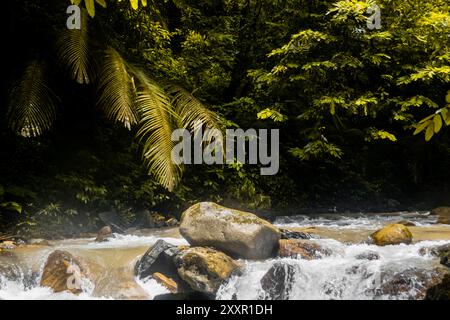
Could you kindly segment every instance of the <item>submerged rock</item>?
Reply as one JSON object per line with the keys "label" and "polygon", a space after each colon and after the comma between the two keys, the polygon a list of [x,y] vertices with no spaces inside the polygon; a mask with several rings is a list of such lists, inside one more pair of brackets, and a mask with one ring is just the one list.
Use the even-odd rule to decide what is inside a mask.
{"label": "submerged rock", "polygon": [[419,250],[419,254],[422,255],[428,255],[426,254],[432,255],[438,257],[442,254],[446,252],[450,252],[450,243],[448,244],[440,245],[438,246],[424,247]]}
{"label": "submerged rock", "polygon": [[279,241],[279,248],[278,255],[281,257],[298,257],[306,260],[310,260],[322,258],[323,256],[327,256],[331,255],[331,251],[310,240],[293,239],[287,240],[283,239]]}
{"label": "submerged rock", "polygon": [[292,288],[292,284],[294,279],[295,274],[295,270],[294,266],[281,262],[277,262],[271,267],[263,277],[260,282],[263,290],[264,290],[264,295],[263,299],[270,300],[286,300],[289,298],[289,294]]}
{"label": "submerged rock", "polygon": [[111,227],[110,226],[106,226],[99,230],[96,240],[95,238],[96,243],[97,242],[102,242],[106,241],[112,237],[113,237],[113,232]]}
{"label": "submerged rock", "polygon": [[181,219],[180,232],[183,237],[193,246],[205,246],[212,247],[225,252],[231,256],[249,259],[266,259],[273,256],[278,248],[278,242],[280,238],[280,231],[270,223],[260,218],[253,214],[223,207],[214,203],[204,202],[192,206],[184,212]]}
{"label": "submerged rock", "polygon": [[367,260],[371,261],[374,260],[378,260],[380,259],[380,255],[376,252],[372,251],[368,251],[357,255],[354,257],[358,260]]}
{"label": "submerged rock", "polygon": [[42,277],[40,283],[41,286],[50,287],[55,292],[69,291],[75,294],[79,294],[82,290],[83,279],[89,279],[90,276],[87,267],[83,261],[73,256],[69,252],[57,250],[50,254],[45,265]]}
{"label": "submerged rock", "polygon": [[205,293],[211,295],[215,295],[221,284],[225,281],[237,270],[239,266],[232,258],[221,252],[211,248],[199,247],[194,247],[182,251],[175,259],[179,274],[182,279],[188,283],[193,290]]}
{"label": "submerged rock", "polygon": [[430,213],[430,215],[437,215],[438,217],[438,218],[437,222],[443,224],[450,224],[450,207],[440,207],[433,209]]}
{"label": "submerged rock", "polygon": [[425,300],[450,300],[450,274],[447,274],[442,280],[441,282],[435,285],[428,289],[426,293]]}
{"label": "submerged rock", "polygon": [[401,224],[391,224],[377,231],[371,235],[371,237],[376,245],[383,246],[388,245],[409,244],[412,242],[412,234],[409,229],[405,226]]}
{"label": "submerged rock", "polygon": [[281,239],[311,239],[312,237],[312,235],[308,233],[305,232],[293,231],[285,229],[280,229],[281,235]]}
{"label": "submerged rock", "polygon": [[420,300],[424,299],[429,289],[437,284],[441,282],[446,273],[442,269],[430,270],[426,270],[415,268],[411,268],[404,271],[395,273],[387,272],[388,271],[382,273],[380,279],[381,283],[379,287],[375,289],[376,293],[376,296],[382,296],[395,297],[402,296],[403,298],[415,300]]}

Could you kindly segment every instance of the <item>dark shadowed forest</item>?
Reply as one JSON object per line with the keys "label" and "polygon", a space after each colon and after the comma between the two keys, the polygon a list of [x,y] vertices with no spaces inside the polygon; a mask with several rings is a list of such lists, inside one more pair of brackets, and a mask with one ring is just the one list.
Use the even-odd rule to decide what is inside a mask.
{"label": "dark shadowed forest", "polygon": [[[269,216],[314,212],[371,212],[430,209],[437,206],[450,205],[450,132],[446,126],[450,124],[450,4],[445,0],[376,1],[381,9],[381,26],[369,25],[371,1],[341,0],[191,0],[137,1],[95,0],[71,1],[82,8],[80,29],[67,29],[69,0],[23,0],[2,2],[3,57],[0,110],[0,231],[37,236],[71,235],[95,231],[101,226],[99,212],[114,210],[127,221],[136,221],[147,211],[177,218],[184,209],[199,201],[211,201]],[[182,127],[192,129],[194,121],[199,121],[205,128],[280,129],[280,166],[277,175],[262,176],[259,165],[238,163],[219,165],[175,165],[170,158],[172,130]]]}

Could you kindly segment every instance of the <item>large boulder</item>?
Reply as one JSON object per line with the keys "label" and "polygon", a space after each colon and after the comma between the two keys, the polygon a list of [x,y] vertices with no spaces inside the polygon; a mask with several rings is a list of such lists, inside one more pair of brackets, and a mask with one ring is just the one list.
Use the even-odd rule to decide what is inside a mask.
{"label": "large boulder", "polygon": [[294,279],[295,274],[295,270],[294,266],[285,263],[277,262],[271,267],[263,277],[260,282],[264,293],[262,298],[266,300],[287,300],[289,296],[292,286]]}
{"label": "large boulder", "polygon": [[90,275],[87,267],[85,263],[68,252],[57,250],[50,254],[45,265],[42,277],[40,282],[40,286],[49,287],[55,292],[69,291],[75,294],[78,294],[82,292],[82,285],[87,280],[89,281]]}
{"label": "large boulder", "polygon": [[201,247],[194,247],[181,251],[175,260],[178,268],[178,272],[182,279],[188,283],[193,290],[205,293],[209,295],[215,295],[221,284],[229,278],[239,267],[239,266],[232,258],[221,252],[211,248]]}
{"label": "large boulder", "polygon": [[409,229],[405,226],[401,224],[391,224],[377,231],[371,235],[371,237],[375,244],[381,246],[389,245],[408,244],[412,243],[412,234]]}
{"label": "large boulder", "polygon": [[331,253],[331,251],[321,246],[317,243],[310,240],[293,239],[287,240],[283,239],[279,241],[279,248],[278,255],[281,257],[294,257],[301,258],[307,260],[312,260],[321,258],[324,256],[329,256]]}
{"label": "large boulder", "polygon": [[438,218],[437,222],[443,224],[450,224],[450,207],[439,207],[432,210],[431,209],[430,215],[437,215],[438,217]]}
{"label": "large boulder", "polygon": [[214,203],[204,202],[192,206],[184,212],[181,219],[180,232],[183,237],[193,246],[205,246],[212,247],[225,252],[234,257],[250,259],[265,259],[273,256],[278,248],[278,242],[280,239],[280,231],[270,223],[258,217],[254,214],[227,208]]}

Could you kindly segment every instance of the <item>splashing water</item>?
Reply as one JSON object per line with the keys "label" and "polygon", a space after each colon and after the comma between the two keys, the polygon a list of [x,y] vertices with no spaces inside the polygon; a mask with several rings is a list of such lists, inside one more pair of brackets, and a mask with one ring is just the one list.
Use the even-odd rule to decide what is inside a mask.
{"label": "splashing water", "polygon": [[[263,261],[243,261],[243,270],[221,286],[217,294],[216,299],[271,299],[277,298],[262,285],[262,280],[271,268],[281,265],[285,271],[286,279],[280,279],[284,299],[422,299],[427,287],[439,280],[445,271],[439,264],[438,258],[420,251],[424,248],[429,248],[450,243],[450,226],[435,225],[436,218],[422,213],[401,213],[388,215],[329,215],[281,217],[275,223],[281,227],[315,227],[322,239],[311,240],[330,250],[331,255],[315,260],[308,260],[289,258],[279,258]],[[152,231],[136,235],[116,235],[106,242],[96,243],[93,239],[72,239],[52,242],[53,246],[27,246],[15,249],[12,256],[0,255],[0,299],[152,299],[157,295],[170,293],[167,289],[152,279],[135,279],[133,269],[136,262],[159,238],[175,245],[186,245],[187,243],[178,233],[177,228],[167,231]],[[88,262],[96,274],[95,283],[84,283],[81,294],[77,295],[67,292],[55,293],[49,288],[41,287],[39,283],[47,257],[53,250],[66,250]],[[400,220],[407,220],[416,223],[415,236],[421,234],[422,240],[411,245],[402,245],[381,247],[361,243],[371,232],[385,225]]]}
{"label": "splashing water", "polygon": [[[221,287],[217,295],[217,299],[258,299],[271,298],[263,288],[261,280],[271,267],[280,263],[287,266],[291,266],[292,282],[288,284],[285,295],[289,299],[299,300],[348,299],[354,300],[369,299],[406,299],[423,298],[425,284],[432,281],[438,275],[436,258],[429,255],[422,255],[418,252],[422,249],[450,243],[450,241],[426,241],[413,245],[404,245],[380,247],[373,245],[362,244],[348,245],[332,240],[314,240],[324,247],[332,250],[332,255],[315,260],[283,258],[259,262],[246,261],[242,275],[235,276]],[[376,260],[362,259],[358,256],[369,253],[378,256]],[[400,288],[400,284],[406,287]]]}

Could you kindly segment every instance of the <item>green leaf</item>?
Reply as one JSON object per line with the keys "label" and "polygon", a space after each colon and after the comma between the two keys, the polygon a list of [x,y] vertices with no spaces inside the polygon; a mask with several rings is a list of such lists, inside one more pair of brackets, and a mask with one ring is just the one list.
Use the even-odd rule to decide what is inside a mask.
{"label": "green leaf", "polygon": [[137,10],[138,8],[139,0],[130,0],[131,5],[134,10]]}
{"label": "green leaf", "polygon": [[426,141],[430,141],[433,136],[435,132],[434,131],[434,123],[432,122],[431,121],[426,131],[425,135],[425,139]]}
{"label": "green leaf", "polygon": [[445,108],[441,110],[441,114],[445,122],[445,123],[447,126],[450,125],[450,113],[448,109],[446,108]]}
{"label": "green leaf", "polygon": [[22,206],[19,204],[15,202],[8,202],[4,203],[1,203],[0,206],[1,207],[7,210],[14,211],[16,211],[18,213],[22,213]]}
{"label": "green leaf", "polygon": [[437,114],[437,116],[436,114],[433,120],[434,124],[434,132],[437,133],[441,130],[442,126],[443,122],[442,124],[442,119],[440,115],[441,114]]}
{"label": "green leaf", "polygon": [[96,0],[96,2],[104,8],[108,7],[107,6],[106,1],[104,0]]}
{"label": "green leaf", "polygon": [[94,0],[85,0],[85,5],[89,15],[92,17],[96,16],[95,15],[95,4]]}
{"label": "green leaf", "polygon": [[416,131],[415,129],[414,135],[417,135],[418,134],[427,128],[429,124],[429,122],[424,122],[416,126]]}
{"label": "green leaf", "polygon": [[449,90],[446,96],[446,103],[450,104],[450,90]]}

